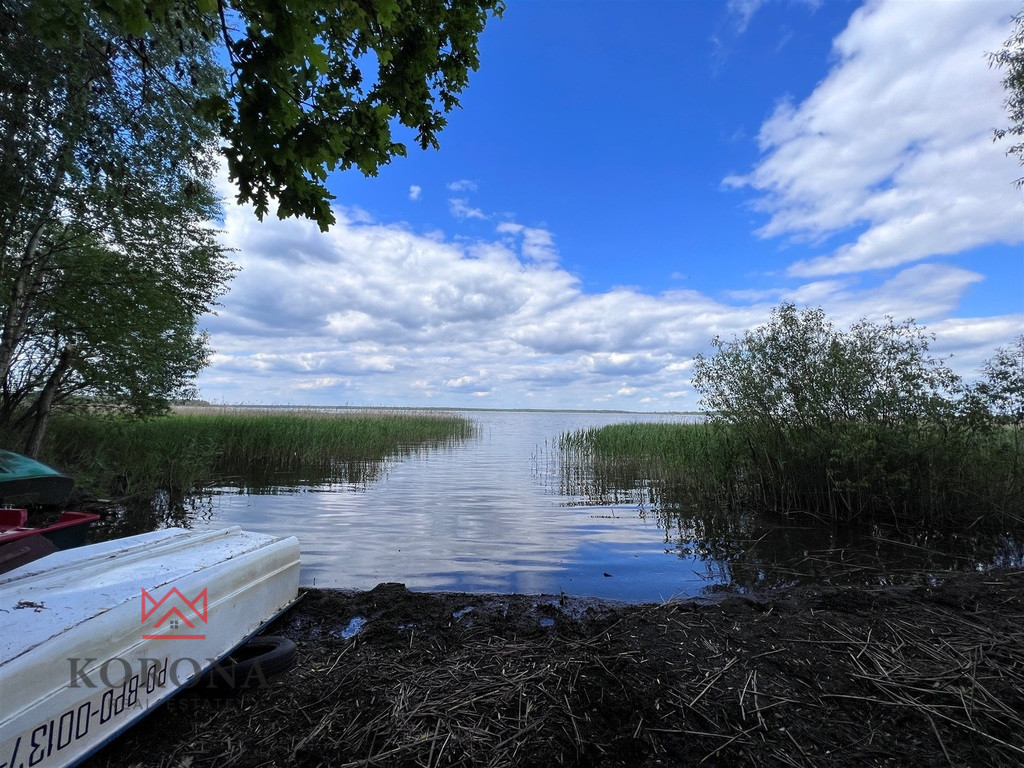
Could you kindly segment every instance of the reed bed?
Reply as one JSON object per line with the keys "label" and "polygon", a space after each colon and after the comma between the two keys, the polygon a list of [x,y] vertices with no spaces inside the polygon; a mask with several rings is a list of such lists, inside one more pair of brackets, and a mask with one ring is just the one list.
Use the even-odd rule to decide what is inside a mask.
{"label": "reed bed", "polygon": [[584,494],[594,501],[602,501],[610,493],[630,488],[645,489],[647,500],[652,502],[667,487],[678,497],[690,496],[703,502],[727,500],[734,480],[736,447],[730,431],[715,423],[624,423],[563,433],[557,440],[563,494]]}
{"label": "reed bed", "polygon": [[1019,527],[1024,523],[1024,444],[1017,428],[971,429],[964,425],[945,428],[929,425],[832,424],[826,432],[777,424],[745,423],[733,424],[714,421],[702,424],[635,423],[614,425],[563,434],[558,441],[564,489],[598,498],[637,488],[654,504],[657,497],[673,499],[680,508],[741,509],[844,525],[881,522],[922,527],[1004,526]]}
{"label": "reed bed", "polygon": [[[1024,758],[1024,576],[1020,571],[954,577],[940,587],[804,590],[752,599],[729,596],[714,602],[683,602],[627,607],[562,598],[413,594],[394,584],[365,593],[312,592],[275,630],[298,641],[300,665],[268,688],[232,700],[180,699],[99,755],[90,765],[187,766],[559,766],[1020,766]],[[364,631],[349,640],[337,632],[355,615],[369,618]]]}
{"label": "reed bed", "polygon": [[290,483],[357,482],[372,479],[386,458],[443,448],[474,434],[473,422],[449,413],[388,410],[273,409],[196,407],[180,409],[165,416],[144,420],[130,420],[79,414],[63,414],[53,419],[43,451],[44,460],[69,472],[98,493],[129,497],[150,495],[159,489],[181,495],[214,483],[264,487]]}

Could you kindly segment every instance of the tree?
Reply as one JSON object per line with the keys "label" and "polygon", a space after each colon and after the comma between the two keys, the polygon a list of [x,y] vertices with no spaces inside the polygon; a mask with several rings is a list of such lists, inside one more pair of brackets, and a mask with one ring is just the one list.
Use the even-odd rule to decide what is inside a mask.
{"label": "tree", "polygon": [[36,326],[20,347],[15,370],[20,386],[7,388],[0,410],[0,421],[28,429],[25,451],[36,456],[53,408],[85,396],[89,409],[112,408],[140,417],[164,412],[171,400],[195,396],[193,378],[206,363],[209,353],[205,334],[197,333],[197,317],[208,309],[229,272],[219,246],[212,239],[195,243],[176,254],[172,270],[165,261],[140,258],[138,254],[104,246],[89,234],[81,234],[74,247],[59,255],[51,269],[59,273],[59,291],[48,293],[35,310]]}
{"label": "tree", "polygon": [[982,368],[982,377],[975,389],[989,413],[1000,423],[1010,425],[1018,429],[1024,428],[1024,333],[1017,338],[1012,346],[998,348],[992,358],[985,362]]}
{"label": "tree", "polygon": [[821,309],[798,309],[791,303],[773,309],[769,323],[729,342],[714,338],[715,356],[696,356],[693,384],[713,418],[727,424],[745,450],[745,459],[735,472],[750,503],[785,512],[803,512],[841,522],[881,512],[925,518],[956,508],[953,500],[960,491],[947,482],[960,474],[979,425],[958,395],[962,388],[958,377],[939,359],[928,354],[929,336],[911,320],[899,323],[890,318],[880,325],[863,319],[844,332],[836,329]]}
{"label": "tree", "polygon": [[181,98],[182,92],[209,94],[221,78],[208,43],[198,34],[184,33],[171,45],[147,41],[145,67],[139,67],[135,55],[105,44],[109,33],[101,27],[85,29],[82,49],[75,56],[47,48],[33,31],[32,4],[2,0],[0,7],[0,133],[0,179],[5,191],[0,203],[0,429],[27,432],[26,451],[36,452],[53,407],[77,395],[88,396],[93,404],[112,403],[138,414],[157,412],[191,380],[207,359],[205,339],[196,333],[197,321],[222,291],[231,271],[208,223],[218,210],[212,187],[216,130]]}
{"label": "tree", "polygon": [[949,414],[948,394],[958,386],[958,377],[940,360],[928,354],[929,338],[925,330],[910,320],[899,323],[890,318],[880,325],[863,319],[844,332],[837,330],[820,308],[799,309],[790,302],[773,309],[768,323],[728,343],[717,337],[711,342],[717,352],[711,359],[698,354],[694,368],[694,387],[701,393],[704,405],[727,423],[761,422],[775,426],[792,426],[815,430],[855,421],[898,425],[938,420]]}
{"label": "tree", "polygon": [[217,92],[202,95],[193,102],[195,110],[218,124],[230,178],[238,184],[238,202],[252,202],[261,220],[275,198],[279,217],[302,216],[316,220],[323,230],[334,222],[325,181],[328,171],[355,167],[367,175],[375,175],[381,165],[407,153],[406,145],[392,136],[396,122],[413,132],[420,148],[438,148],[437,134],[446,126],[446,114],[459,105],[458,94],[468,85],[468,72],[479,67],[477,40],[490,15],[502,15],[505,0],[227,0],[41,0],[35,4],[34,30],[52,48],[75,53],[89,48],[90,31],[102,26],[108,37],[98,43],[119,56],[131,55],[145,68],[153,42],[184,39],[197,34],[223,43],[230,70]]}
{"label": "tree", "polygon": [[[220,211],[211,185],[217,151],[222,151],[242,202],[253,202],[261,218],[275,197],[279,216],[309,215],[325,229],[333,220],[324,181],[329,169],[357,167],[367,175],[407,149],[391,135],[396,123],[413,130],[421,147],[437,146],[436,136],[478,62],[477,39],[489,15],[503,12],[503,0],[288,0],[123,0],[0,0],[0,304],[0,429],[25,429],[29,453],[37,448],[53,407],[78,395],[142,414],[160,410],[191,381],[208,356],[204,337],[196,334],[198,316],[211,309],[231,271],[208,223]],[[213,63],[221,43],[228,72]],[[373,68],[376,80],[363,78]]]}
{"label": "tree", "polygon": [[[1002,83],[1007,93],[1005,104],[1010,122],[1009,127],[993,131],[995,140],[1000,140],[1008,136],[1014,137],[1015,142],[1007,150],[1007,154],[1016,154],[1024,165],[1024,12],[1013,17],[1013,31],[1000,50],[989,55],[990,65],[1006,70]],[[1015,181],[1018,186],[1024,185],[1024,176]]]}

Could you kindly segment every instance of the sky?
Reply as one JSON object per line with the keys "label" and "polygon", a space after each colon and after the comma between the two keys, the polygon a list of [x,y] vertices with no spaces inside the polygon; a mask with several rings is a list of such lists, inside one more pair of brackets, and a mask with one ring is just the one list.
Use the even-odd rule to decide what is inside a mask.
{"label": "sky", "polygon": [[858,320],[914,319],[936,335],[931,350],[967,379],[999,347],[1024,332],[1024,192],[1013,183],[1024,171],[992,132],[1007,125],[1000,71],[990,68],[986,54],[1002,47],[1020,0],[728,0],[510,0],[505,16],[490,22],[480,40],[480,63],[440,139],[440,151],[411,149],[369,179],[352,170],[329,178],[338,223],[326,234],[306,220],[257,219],[250,207],[236,205],[227,184],[222,238],[240,269],[215,314],[202,319],[215,354],[198,381],[200,397],[214,403],[483,408],[608,409],[635,411],[687,411],[701,408],[690,382],[694,355],[711,353],[715,335],[727,340],[764,322],[781,302],[823,308],[839,328]]}

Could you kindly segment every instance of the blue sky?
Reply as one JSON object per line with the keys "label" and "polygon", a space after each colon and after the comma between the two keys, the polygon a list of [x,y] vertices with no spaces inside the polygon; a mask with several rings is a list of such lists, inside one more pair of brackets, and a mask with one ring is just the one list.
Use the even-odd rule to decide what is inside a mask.
{"label": "blue sky", "polygon": [[228,201],[223,235],[241,269],[217,314],[204,323],[217,353],[199,381],[203,398],[228,403],[689,410],[699,406],[688,380],[692,360],[716,334],[726,337],[763,322],[780,301],[824,307],[840,326],[860,318],[915,317],[937,335],[933,349],[968,377],[991,352],[1024,330],[1024,195],[1011,184],[1023,171],[990,137],[1005,122],[1000,73],[989,68],[985,54],[1001,46],[1020,3],[985,0],[771,1],[512,0],[503,19],[491,21],[480,42],[481,66],[440,138],[441,151],[411,150],[369,180],[352,171],[331,177],[339,223],[326,235],[307,222],[264,220]]}

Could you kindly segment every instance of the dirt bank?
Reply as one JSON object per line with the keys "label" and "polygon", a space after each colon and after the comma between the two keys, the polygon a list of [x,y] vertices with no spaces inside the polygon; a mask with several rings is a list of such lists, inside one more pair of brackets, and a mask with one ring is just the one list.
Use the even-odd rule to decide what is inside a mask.
{"label": "dirt bank", "polygon": [[410,593],[398,584],[359,593],[313,590],[269,631],[291,637],[298,644],[299,664],[264,688],[227,701],[182,695],[88,762],[89,766],[662,766],[1018,766],[1024,763],[1024,571],[953,576],[943,584],[912,587],[799,589],[751,598],[734,595],[654,606],[626,606],[571,598]]}

